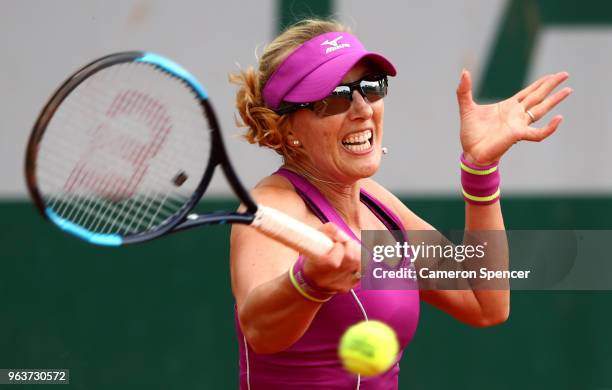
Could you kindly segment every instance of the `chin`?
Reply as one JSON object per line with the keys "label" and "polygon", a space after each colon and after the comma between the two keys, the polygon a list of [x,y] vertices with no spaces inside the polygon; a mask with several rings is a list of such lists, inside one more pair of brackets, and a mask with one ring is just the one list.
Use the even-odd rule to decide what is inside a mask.
{"label": "chin", "polygon": [[372,176],[377,173],[380,167],[380,157],[379,157],[375,159],[376,160],[368,163],[360,164],[360,165],[357,169],[356,175],[360,178],[368,178]]}

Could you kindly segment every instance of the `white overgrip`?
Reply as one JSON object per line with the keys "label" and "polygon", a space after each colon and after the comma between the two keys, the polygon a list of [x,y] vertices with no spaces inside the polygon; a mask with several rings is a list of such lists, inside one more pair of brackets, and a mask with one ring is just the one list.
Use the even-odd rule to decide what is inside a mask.
{"label": "white overgrip", "polygon": [[275,209],[265,206],[259,205],[254,220],[251,225],[266,235],[287,245],[300,252],[309,255],[322,256],[330,252],[333,246],[333,241],[327,236],[321,232]]}

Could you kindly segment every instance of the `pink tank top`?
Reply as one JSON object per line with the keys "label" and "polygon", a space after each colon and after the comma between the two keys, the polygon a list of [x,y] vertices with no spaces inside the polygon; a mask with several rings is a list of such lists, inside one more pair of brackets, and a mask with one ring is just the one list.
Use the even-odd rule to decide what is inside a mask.
{"label": "pink tank top", "polygon": [[[261,355],[254,353],[247,343],[242,332],[236,314],[236,327],[239,346],[239,354],[240,390],[288,390],[307,389],[346,390],[350,389],[371,390],[398,389],[399,362],[407,345],[415,334],[419,316],[419,293],[417,289],[405,290],[362,290],[358,284],[351,293],[339,294],[335,296],[321,307],[305,334],[287,350],[278,353]],[[366,319],[384,321],[396,331],[399,339],[401,352],[392,368],[384,374],[375,377],[363,378],[344,371],[337,354],[337,349],[341,335],[349,326]],[[334,222],[348,234],[358,241],[356,237],[322,194],[304,178],[286,169],[281,169],[275,173],[288,179],[311,210],[323,222]],[[404,230],[402,223],[394,213],[368,193],[361,189],[361,200],[385,225],[390,230]]]}

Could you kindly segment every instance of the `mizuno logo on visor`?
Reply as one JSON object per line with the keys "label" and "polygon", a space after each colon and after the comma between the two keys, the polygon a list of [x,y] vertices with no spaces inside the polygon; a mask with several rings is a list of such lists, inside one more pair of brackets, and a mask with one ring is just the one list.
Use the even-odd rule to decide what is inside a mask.
{"label": "mizuno logo on visor", "polygon": [[328,54],[336,50],[352,46],[348,43],[338,43],[339,40],[343,38],[343,36],[338,36],[338,37],[332,40],[325,40],[325,41],[321,43],[321,46],[325,45],[329,45],[331,47],[327,47],[326,50],[325,54]]}

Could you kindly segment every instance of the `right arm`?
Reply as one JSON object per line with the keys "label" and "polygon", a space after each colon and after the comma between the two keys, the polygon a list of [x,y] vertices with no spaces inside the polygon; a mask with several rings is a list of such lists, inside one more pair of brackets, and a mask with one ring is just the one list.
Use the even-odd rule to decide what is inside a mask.
{"label": "right arm", "polygon": [[[230,256],[232,280],[232,287],[237,307],[238,317],[242,331],[252,349],[257,353],[274,353],[287,349],[305,333],[321,305],[303,297],[290,282],[288,271],[300,254],[297,251],[267,237],[249,226],[236,224],[232,226],[230,246]],[[313,226],[318,228],[336,242],[333,248],[325,257],[305,259],[304,271],[321,289],[337,292],[347,292],[357,283],[354,273],[360,269],[360,247],[333,224],[327,224],[322,227],[315,221],[300,197],[293,190],[268,186],[264,186],[253,191],[253,196],[257,203],[272,206],[276,209]]]}

